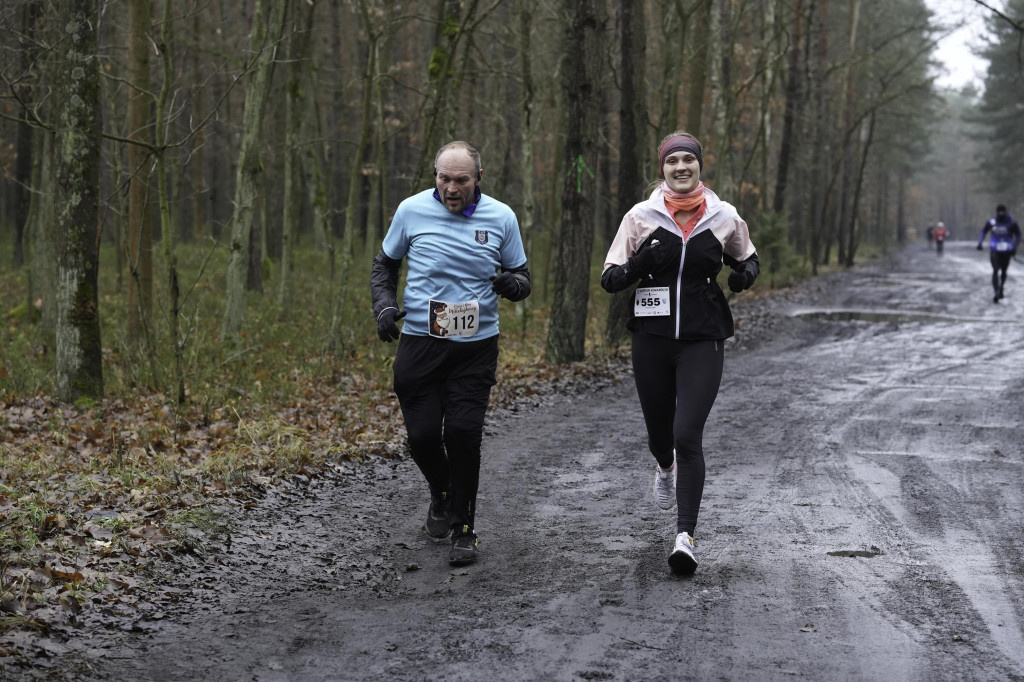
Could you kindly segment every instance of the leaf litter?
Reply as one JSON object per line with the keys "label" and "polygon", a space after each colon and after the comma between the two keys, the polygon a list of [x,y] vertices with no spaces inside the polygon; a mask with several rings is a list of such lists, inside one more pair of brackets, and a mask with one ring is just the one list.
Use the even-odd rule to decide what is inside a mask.
{"label": "leaf litter", "polygon": [[[231,516],[248,512],[269,496],[302,496],[312,483],[322,479],[343,480],[366,474],[366,463],[405,457],[405,433],[397,400],[385,383],[346,377],[352,388],[311,382],[298,397],[279,405],[233,404],[217,407],[192,403],[176,415],[163,394],[108,400],[93,408],[72,407],[43,396],[21,399],[0,396],[0,610],[0,671],[5,660],[43,670],[65,653],[64,644],[87,630],[145,631],[186,595],[166,579],[191,566],[217,566],[230,554],[249,553],[254,566],[269,565],[278,551],[317,551],[288,537],[234,536]],[[628,348],[563,366],[512,359],[501,366],[486,429],[508,414],[628,378]],[[400,578],[397,570],[382,570],[389,557],[363,553],[364,562],[338,565],[335,557],[316,557],[331,575],[338,576],[336,590],[358,585],[384,592]],[[411,572],[420,568],[414,564],[400,567]]]}

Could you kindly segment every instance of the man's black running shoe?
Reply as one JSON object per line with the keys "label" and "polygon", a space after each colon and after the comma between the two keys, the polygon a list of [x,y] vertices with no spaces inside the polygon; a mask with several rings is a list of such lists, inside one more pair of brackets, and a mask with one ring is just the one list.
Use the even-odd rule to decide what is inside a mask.
{"label": "man's black running shoe", "polygon": [[470,564],[476,561],[478,553],[479,540],[475,534],[468,525],[463,525],[453,530],[452,546],[449,555],[449,564],[453,566],[460,566]]}
{"label": "man's black running shoe", "polygon": [[443,492],[437,495],[432,494],[425,525],[426,532],[432,537],[440,539],[447,537],[450,530],[448,514],[448,492]]}

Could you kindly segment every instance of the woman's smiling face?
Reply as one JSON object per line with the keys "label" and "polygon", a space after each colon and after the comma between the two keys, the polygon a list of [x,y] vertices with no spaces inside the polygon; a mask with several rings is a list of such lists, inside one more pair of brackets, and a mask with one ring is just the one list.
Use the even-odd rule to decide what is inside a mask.
{"label": "woman's smiling face", "polygon": [[682,150],[673,152],[666,156],[662,167],[662,171],[666,182],[671,190],[678,193],[685,193],[693,191],[697,186],[700,180],[700,166],[696,155],[689,151]]}

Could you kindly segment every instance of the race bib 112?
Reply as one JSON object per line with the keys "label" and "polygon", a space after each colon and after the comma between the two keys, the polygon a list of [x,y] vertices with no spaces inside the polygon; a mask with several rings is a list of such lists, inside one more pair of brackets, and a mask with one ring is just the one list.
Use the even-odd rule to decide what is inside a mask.
{"label": "race bib 112", "polygon": [[449,302],[430,300],[429,305],[428,335],[439,338],[464,337],[472,337],[477,333],[479,326],[479,302],[475,300],[466,302]]}

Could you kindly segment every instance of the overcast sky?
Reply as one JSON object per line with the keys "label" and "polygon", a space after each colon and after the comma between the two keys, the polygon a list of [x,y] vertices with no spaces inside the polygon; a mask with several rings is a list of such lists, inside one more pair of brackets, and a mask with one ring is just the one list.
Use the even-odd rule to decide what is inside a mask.
{"label": "overcast sky", "polygon": [[[933,11],[938,22],[950,28],[960,25],[955,31],[940,41],[934,55],[936,60],[945,66],[945,71],[938,74],[937,84],[942,87],[959,88],[973,81],[979,89],[983,89],[983,80],[987,64],[985,60],[973,54],[972,49],[980,45],[979,37],[986,32],[984,19],[990,12],[972,0],[925,0],[927,6]],[[1000,9],[1004,7],[1002,0],[987,0],[989,4]]]}

